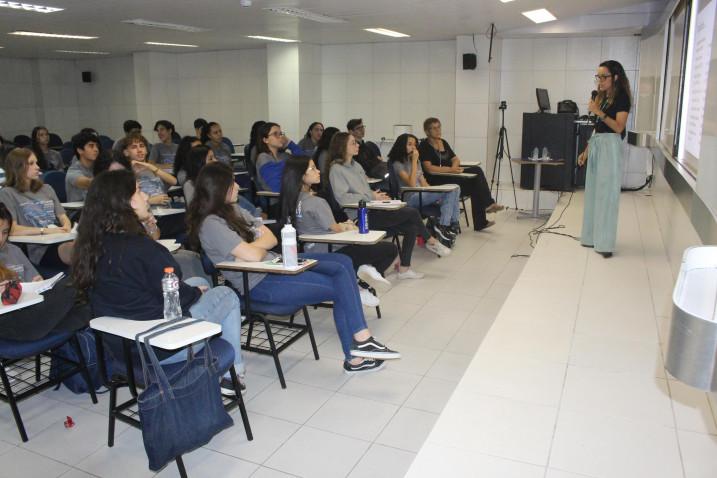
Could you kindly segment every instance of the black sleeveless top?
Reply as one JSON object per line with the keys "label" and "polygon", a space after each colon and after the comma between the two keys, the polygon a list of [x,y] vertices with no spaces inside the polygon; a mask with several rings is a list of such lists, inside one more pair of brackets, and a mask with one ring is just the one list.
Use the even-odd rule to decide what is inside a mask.
{"label": "black sleeveless top", "polygon": [[[608,105],[605,99],[601,105],[601,110],[608,116],[614,120],[616,117],[618,112],[627,112],[629,113],[631,105],[630,99],[626,93],[622,92],[616,96],[612,104]],[[599,118],[598,117],[595,126],[595,133],[616,133],[610,127]],[[627,132],[624,130],[621,135],[623,139]]]}

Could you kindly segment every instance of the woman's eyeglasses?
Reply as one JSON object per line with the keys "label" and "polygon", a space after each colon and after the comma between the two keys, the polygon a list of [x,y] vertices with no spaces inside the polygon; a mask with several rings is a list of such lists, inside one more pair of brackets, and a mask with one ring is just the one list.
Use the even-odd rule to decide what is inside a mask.
{"label": "woman's eyeglasses", "polygon": [[282,131],[276,131],[269,134],[271,136],[280,137],[284,137],[285,135],[286,134]]}
{"label": "woman's eyeglasses", "polygon": [[604,74],[602,75],[598,74],[594,76],[594,77],[596,81],[604,80],[610,78],[611,78],[612,75],[608,74]]}

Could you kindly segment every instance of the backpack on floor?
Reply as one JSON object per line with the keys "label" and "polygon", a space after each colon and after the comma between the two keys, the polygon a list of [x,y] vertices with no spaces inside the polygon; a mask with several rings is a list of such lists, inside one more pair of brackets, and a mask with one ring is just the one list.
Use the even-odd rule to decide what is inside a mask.
{"label": "backpack on floor", "polygon": [[[105,385],[101,372],[97,357],[96,339],[94,333],[88,328],[76,332],[76,334],[87,368],[90,377],[96,391]],[[75,394],[83,394],[89,392],[88,387],[80,372],[64,379],[62,383]],[[79,361],[79,358],[70,342],[69,341],[55,351],[55,354],[73,361]],[[51,362],[50,373],[50,378],[55,378],[60,375],[63,366],[68,366],[64,361],[53,358]],[[107,377],[111,377],[111,364],[110,357],[105,350],[105,362],[107,370]]]}

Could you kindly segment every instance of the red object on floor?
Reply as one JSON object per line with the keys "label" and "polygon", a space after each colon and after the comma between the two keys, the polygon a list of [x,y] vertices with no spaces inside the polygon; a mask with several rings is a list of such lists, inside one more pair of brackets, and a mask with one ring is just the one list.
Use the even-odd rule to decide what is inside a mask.
{"label": "red object on floor", "polygon": [[418,246],[421,247],[425,247],[425,241],[423,237],[419,236],[418,236],[416,240]]}
{"label": "red object on floor", "polygon": [[72,418],[73,417],[67,416],[65,422],[64,420],[64,424],[65,428],[71,428],[75,426],[75,423]]}

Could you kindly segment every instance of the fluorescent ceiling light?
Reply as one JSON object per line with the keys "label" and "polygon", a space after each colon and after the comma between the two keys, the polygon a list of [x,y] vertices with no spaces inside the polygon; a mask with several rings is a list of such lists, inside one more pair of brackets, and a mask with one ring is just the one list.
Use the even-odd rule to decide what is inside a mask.
{"label": "fluorescent ceiling light", "polygon": [[148,45],[165,46],[180,47],[197,48],[198,46],[199,45],[187,44],[166,43],[164,42],[143,42]]}
{"label": "fluorescent ceiling light", "polygon": [[18,31],[8,33],[14,35],[24,36],[43,37],[51,38],[68,39],[72,39],[85,40],[96,39],[99,37],[93,36],[69,35],[61,34],[45,33],[37,32]]}
{"label": "fluorescent ceiling light", "polygon": [[321,23],[346,23],[346,20],[312,12],[296,8],[288,7],[269,7],[263,9],[275,13],[283,14]]}
{"label": "fluorescent ceiling light", "polygon": [[208,29],[185,25],[168,23],[158,22],[149,20],[141,19],[132,19],[130,20],[123,20],[122,23],[132,24],[137,26],[174,30],[193,33],[202,32],[208,31]]}
{"label": "fluorescent ceiling light", "polygon": [[10,8],[12,9],[28,11],[40,13],[51,13],[64,10],[63,8],[51,7],[39,5],[0,0],[0,8]]}
{"label": "fluorescent ceiling light", "polygon": [[366,28],[363,30],[378,34],[397,38],[410,37],[410,35],[390,30],[383,28]]}
{"label": "fluorescent ceiling light", "polygon": [[93,51],[85,51],[65,50],[55,50],[55,52],[73,54],[78,54],[99,55],[106,55],[110,54],[109,52]]}
{"label": "fluorescent ceiling light", "polygon": [[508,3],[513,1],[515,0],[499,0],[503,3]]}
{"label": "fluorescent ceiling light", "polygon": [[297,40],[280,38],[276,37],[265,36],[257,35],[250,35],[246,37],[254,39],[271,41],[289,43],[294,43],[299,41]]}
{"label": "fluorescent ceiling light", "polygon": [[522,14],[531,20],[536,23],[542,23],[556,20],[556,17],[546,9],[542,9],[534,10],[530,11],[522,12]]}

